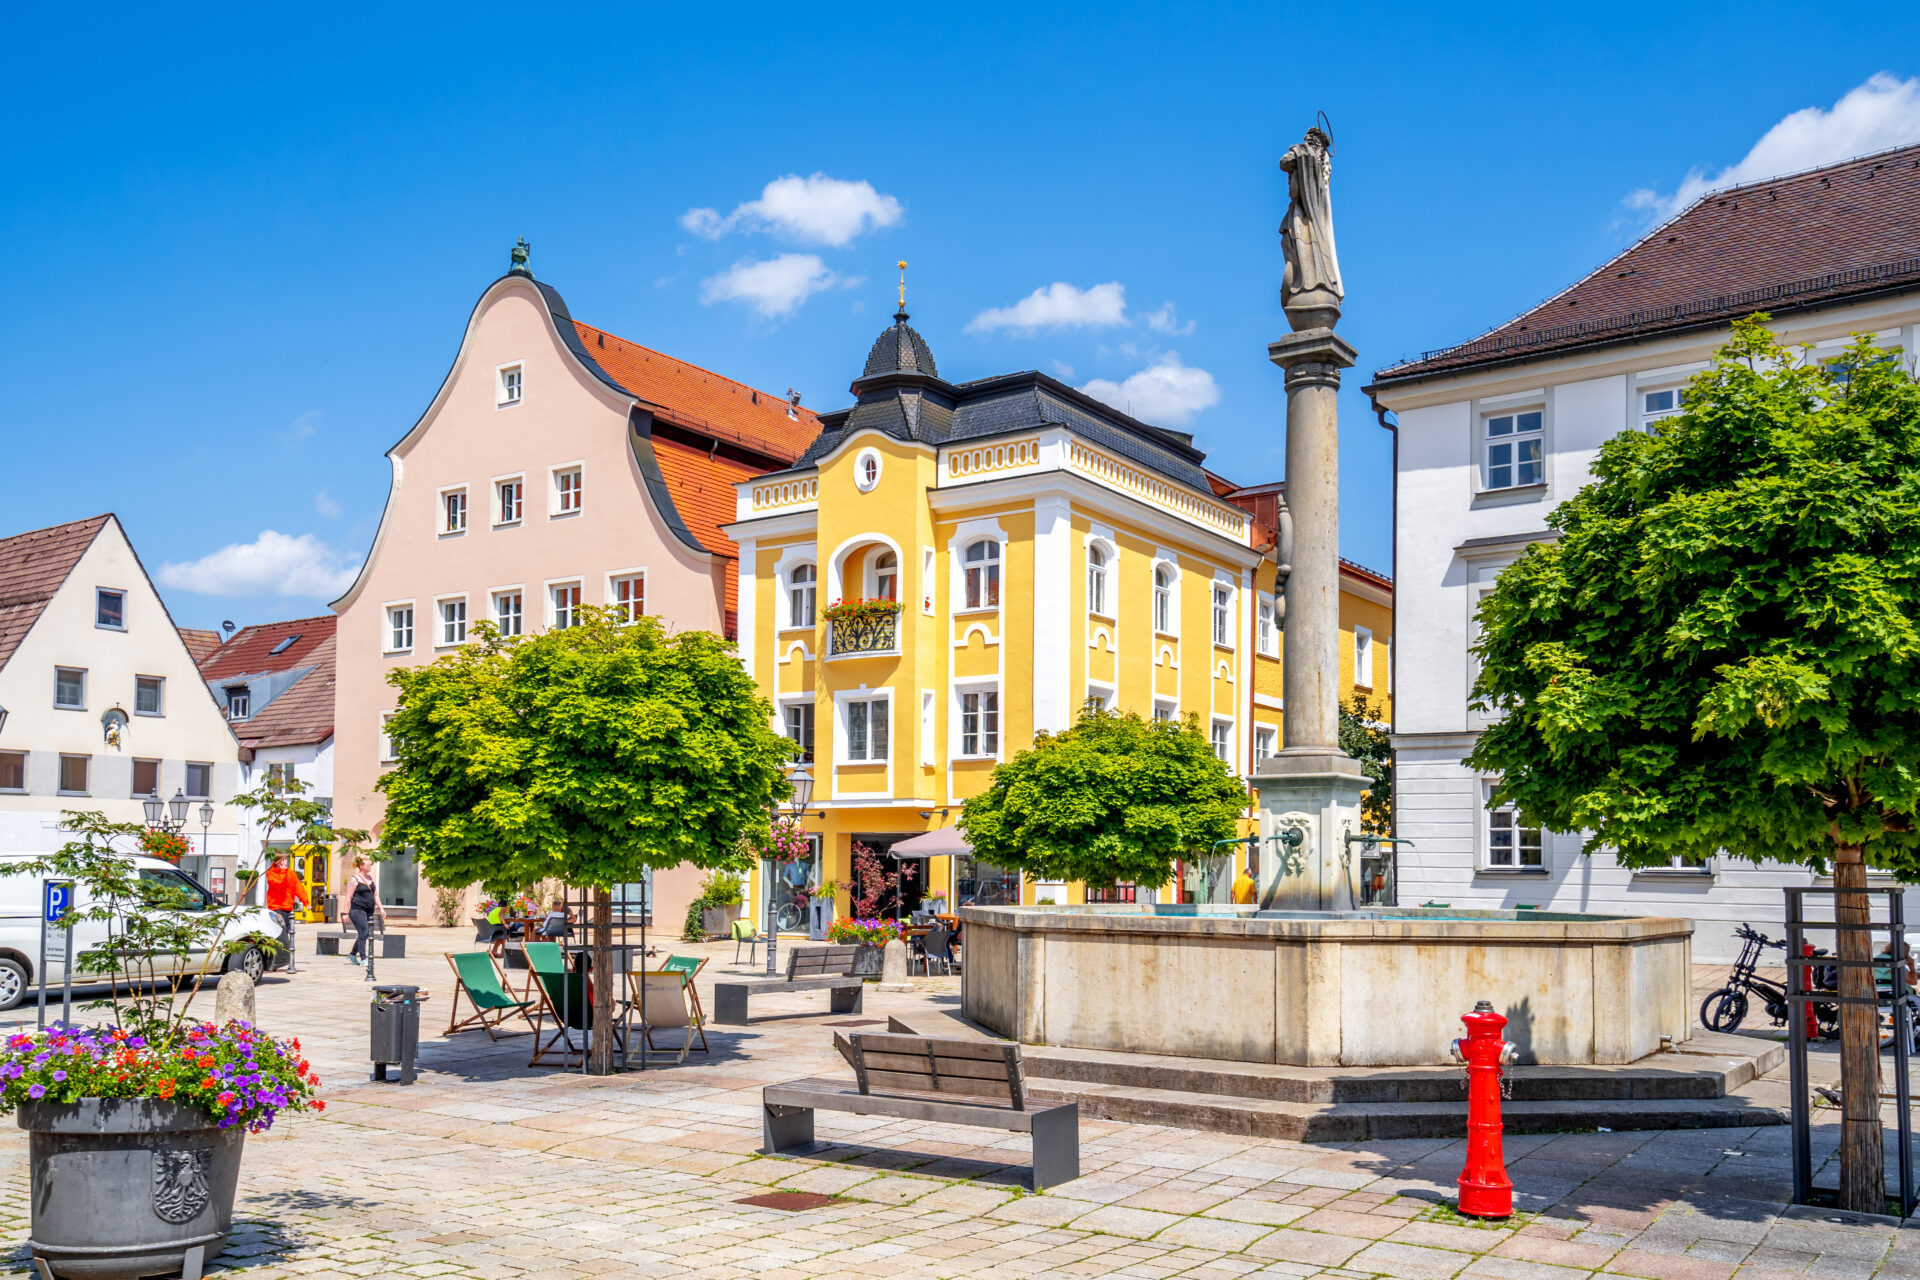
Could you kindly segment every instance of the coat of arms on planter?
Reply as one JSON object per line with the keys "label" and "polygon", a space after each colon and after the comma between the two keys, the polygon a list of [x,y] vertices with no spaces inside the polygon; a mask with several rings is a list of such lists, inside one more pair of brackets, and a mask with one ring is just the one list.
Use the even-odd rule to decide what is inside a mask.
{"label": "coat of arms on planter", "polygon": [[159,1218],[173,1224],[185,1223],[200,1214],[207,1207],[211,1194],[208,1176],[212,1152],[203,1150],[152,1151],[153,1171],[152,1199],[154,1211]]}

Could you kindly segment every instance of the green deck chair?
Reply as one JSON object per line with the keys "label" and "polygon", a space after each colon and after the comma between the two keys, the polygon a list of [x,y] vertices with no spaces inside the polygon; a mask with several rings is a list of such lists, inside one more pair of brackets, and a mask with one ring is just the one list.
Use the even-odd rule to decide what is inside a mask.
{"label": "green deck chair", "polygon": [[739,952],[742,945],[747,945],[749,950],[748,961],[751,965],[762,941],[762,936],[758,934],[756,926],[751,920],[737,919],[731,925],[731,938],[736,942],[735,964],[739,962]]}
{"label": "green deck chair", "polygon": [[[510,1016],[517,1013],[524,1016],[535,1001],[515,998],[505,990],[489,952],[448,953],[447,958],[455,973],[456,986],[450,1011],[450,1022],[446,1036],[476,1026],[486,1031],[492,1039],[498,1039],[495,1029]],[[473,1007],[473,1013],[462,1019],[458,1014],[458,1002],[463,992]]]}
{"label": "green deck chair", "polygon": [[[690,998],[693,1012],[704,1023],[706,1016],[694,981],[707,962],[705,957],[691,957],[670,955],[660,969],[664,972],[676,972],[684,975],[686,988]],[[704,1051],[704,1031],[702,1047]]]}

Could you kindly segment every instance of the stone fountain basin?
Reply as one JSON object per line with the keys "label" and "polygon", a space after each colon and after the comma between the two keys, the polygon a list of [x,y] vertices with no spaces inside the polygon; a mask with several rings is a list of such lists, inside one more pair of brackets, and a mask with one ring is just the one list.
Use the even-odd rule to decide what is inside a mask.
{"label": "stone fountain basin", "polygon": [[972,1021],[1023,1043],[1248,1062],[1322,1066],[1412,1066],[1450,1063],[1449,1044],[1465,1030],[1458,1017],[1484,998],[1510,1020],[1505,1032],[1523,1063],[1549,1065],[1625,1064],[1690,1037],[1691,922],[1684,919],[1534,912],[1399,908],[1326,913],[1265,911],[1253,907],[1128,905],[963,908],[963,1013]]}

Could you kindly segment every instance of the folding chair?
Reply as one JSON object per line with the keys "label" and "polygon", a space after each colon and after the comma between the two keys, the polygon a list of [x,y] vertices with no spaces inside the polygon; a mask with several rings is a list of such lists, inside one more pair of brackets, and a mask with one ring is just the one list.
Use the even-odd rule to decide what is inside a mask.
{"label": "folding chair", "polygon": [[732,936],[736,944],[735,963],[738,964],[740,946],[745,943],[749,948],[749,963],[753,962],[756,951],[763,940],[756,927],[750,920],[740,919],[732,922]]}
{"label": "folding chair", "polygon": [[678,1053],[676,1065],[683,1064],[698,1035],[702,1052],[710,1052],[706,1043],[702,1018],[689,995],[691,983],[686,974],[678,970],[628,972],[632,1004],[641,1014],[644,1046],[643,1053],[656,1049],[651,1037],[655,1031],[685,1029],[686,1038]]}
{"label": "folding chair", "polygon": [[[530,1065],[541,1065],[554,1056],[563,1057],[563,1065],[576,1065],[587,1049],[587,1037],[595,1033],[586,975],[572,972],[554,973],[537,968],[534,972],[540,999],[540,1019],[553,1018],[554,1030],[542,1041],[539,1022],[535,1025],[536,1045]],[[625,1053],[617,1022],[611,1031],[615,1039],[615,1053]],[[615,1001],[616,1014],[624,1005],[625,1001]],[[581,1032],[579,1044],[575,1045],[574,1032]]]}
{"label": "folding chair", "polygon": [[686,986],[694,1013],[704,1022],[705,1016],[695,981],[697,975],[704,967],[707,961],[705,957],[698,958],[673,955],[668,957],[662,966],[662,971],[683,973],[686,978]]}
{"label": "folding chair", "polygon": [[[525,999],[515,1000],[505,989],[488,951],[465,953],[448,953],[447,958],[455,973],[456,985],[450,1008],[450,1023],[445,1035],[476,1026],[486,1031],[493,1040],[499,1039],[494,1029],[515,1012],[525,1017],[535,1001]],[[461,993],[465,993],[474,1011],[465,1019],[459,1018],[457,1006]]]}

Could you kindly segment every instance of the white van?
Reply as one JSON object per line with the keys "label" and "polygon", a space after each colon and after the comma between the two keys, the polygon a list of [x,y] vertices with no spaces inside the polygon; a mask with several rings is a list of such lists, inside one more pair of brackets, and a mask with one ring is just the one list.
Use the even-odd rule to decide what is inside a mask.
{"label": "white van", "polygon": [[[0,1010],[12,1009],[27,998],[37,982],[41,940],[41,877],[23,872],[0,875]],[[284,967],[287,958],[280,950],[250,946],[209,964],[205,953],[187,957],[184,972],[241,970],[256,980],[270,968]],[[179,889],[202,910],[225,910],[206,889],[170,862],[145,856],[128,856],[142,879],[157,881]],[[262,907],[240,906],[222,941],[257,934],[276,939],[280,930],[274,917]],[[74,926],[72,944],[75,957],[105,940],[106,925],[92,922]],[[0,853],[1,874],[41,855]],[[66,974],[62,965],[50,959],[46,979],[49,988],[60,986]],[[104,977],[74,970],[75,985],[104,985]],[[159,973],[180,972],[176,957],[161,957]]]}

